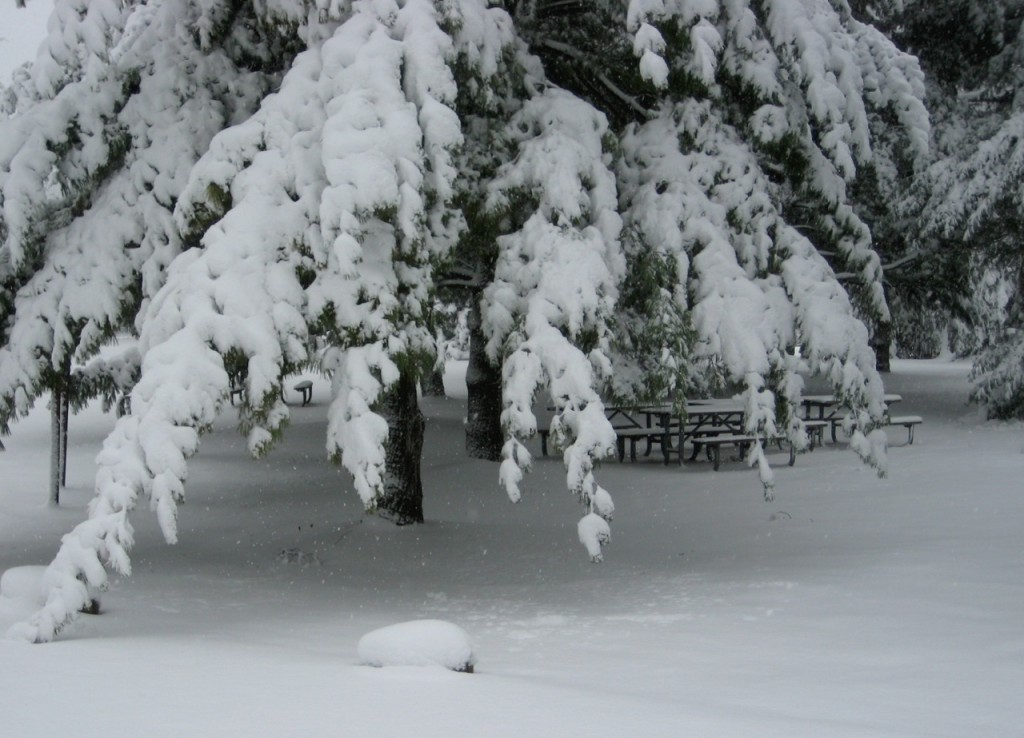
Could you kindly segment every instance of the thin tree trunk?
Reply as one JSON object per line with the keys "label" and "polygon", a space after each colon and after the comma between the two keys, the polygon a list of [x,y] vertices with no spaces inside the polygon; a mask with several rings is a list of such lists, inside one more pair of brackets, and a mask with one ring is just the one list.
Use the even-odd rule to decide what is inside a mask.
{"label": "thin tree trunk", "polygon": [[66,487],[68,442],[70,409],[71,392],[70,391],[70,374],[64,376],[67,383],[64,390],[61,395],[60,460],[60,478],[59,482],[61,487]]}
{"label": "thin tree trunk", "polygon": [[63,401],[61,389],[55,387],[52,392],[50,405],[51,415],[51,447],[50,470],[49,503],[53,506],[58,506],[60,501],[60,492],[61,486],[60,482],[61,434],[61,417]]}
{"label": "thin tree trunk", "polygon": [[500,368],[492,365],[485,352],[486,340],[481,327],[482,321],[479,300],[474,298],[468,319],[468,325],[470,334],[469,359],[466,378],[468,395],[467,406],[466,447],[469,457],[493,461],[499,461],[504,440],[501,423],[502,401],[502,380]]}
{"label": "thin tree trunk", "polygon": [[50,406],[51,414],[51,452],[49,502],[55,506],[60,504],[60,492],[66,482],[66,471],[69,415],[70,415],[71,385],[71,359],[68,355],[61,365],[53,383]]}
{"label": "thin tree trunk", "polygon": [[389,432],[386,444],[386,469],[384,485],[384,493],[377,506],[378,515],[399,525],[424,522],[423,495],[420,464],[422,455],[425,421],[417,402],[417,379],[412,371],[403,370],[398,381],[388,390],[378,405],[378,410],[388,422]]}

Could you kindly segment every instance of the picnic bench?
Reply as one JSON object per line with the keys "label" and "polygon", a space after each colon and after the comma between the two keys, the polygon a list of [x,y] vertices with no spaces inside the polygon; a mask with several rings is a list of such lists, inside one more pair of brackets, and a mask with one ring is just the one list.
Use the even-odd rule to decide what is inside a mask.
{"label": "picnic bench", "polygon": [[[616,433],[616,449],[619,462],[624,462],[628,451],[630,461],[637,462],[640,442],[647,444],[643,455],[650,455],[656,445],[660,447],[663,461],[667,466],[675,453],[679,464],[683,463],[684,443],[690,443],[693,450],[688,460],[695,461],[703,450],[716,471],[720,468],[722,447],[738,448],[740,459],[744,458],[752,444],[759,440],[767,446],[776,443],[781,451],[788,442],[789,466],[795,465],[796,449],[784,436],[765,437],[747,432],[745,425],[745,408],[743,402],[732,399],[687,400],[684,415],[677,414],[677,407],[669,404],[634,407],[607,406],[604,410]],[[810,395],[802,398],[804,428],[808,438],[810,451],[823,444],[825,428],[830,429],[832,440],[836,442],[836,430],[847,419],[840,401],[832,395]],[[887,416],[886,425],[906,427],[908,434],[908,444],[913,444],[915,427],[924,421],[919,415]],[[549,427],[538,429],[543,455],[548,456]],[[883,398],[887,406],[902,401],[901,395],[887,394]]]}
{"label": "picnic bench", "polygon": [[229,376],[230,402],[234,406],[236,398],[240,401],[244,400],[245,390],[245,386],[242,377],[239,373],[231,373]]}
{"label": "picnic bench", "polygon": [[[914,439],[914,430],[916,426],[923,423],[923,417],[915,415],[907,415],[903,416],[892,416],[887,418],[885,426],[902,426],[907,429],[908,437],[907,444],[912,446]],[[831,436],[834,443],[837,439],[837,428],[842,427],[846,420],[846,416],[842,417],[836,417],[831,420]],[[856,422],[854,421],[851,426],[856,427]]]}
{"label": "picnic bench", "polygon": [[[841,414],[843,410],[840,400],[833,395],[828,394],[812,395],[804,395],[801,399],[801,405],[804,411],[804,420],[833,420]],[[903,397],[898,394],[883,394],[883,402],[888,406],[901,402]]]}
{"label": "picnic bench", "polygon": [[[231,404],[235,405],[236,397],[240,402],[244,399],[246,390],[244,381],[238,374],[233,374],[229,376],[230,382],[229,390]],[[306,406],[311,402],[312,396],[313,382],[308,379],[297,382],[293,387],[294,390],[300,393],[302,406]],[[284,398],[284,390],[282,386],[280,391],[283,400]]]}
{"label": "picnic bench", "polygon": [[641,440],[647,443],[646,455],[650,454],[655,444],[661,445],[665,465],[669,464],[670,455],[675,450],[671,440],[675,430],[671,425],[667,427],[655,426],[647,427],[637,426],[616,428],[618,458],[620,462],[624,461],[626,444],[629,443],[630,451],[630,460],[635,462],[637,458],[637,445]]}
{"label": "picnic bench", "polygon": [[[750,434],[721,433],[717,434],[696,436],[692,439],[695,447],[704,447],[710,452],[714,470],[718,471],[720,466],[721,450],[722,446],[733,446],[739,450],[739,459],[743,459],[751,445],[760,439],[766,445],[771,442],[778,442],[781,447],[782,438],[763,438]],[[796,450],[794,446],[790,443],[788,465],[792,467],[795,463]]]}
{"label": "picnic bench", "polygon": [[[638,443],[646,443],[645,455],[650,455],[655,445],[660,447],[665,465],[670,463],[672,454],[676,454],[681,464],[683,444],[700,433],[705,437],[743,433],[743,404],[729,399],[687,402],[686,407],[686,418],[684,423],[675,414],[675,407],[669,404],[634,408],[612,406],[606,407],[606,416],[612,424],[616,434],[617,454],[620,462],[625,460],[628,444],[630,460],[635,462],[638,457]],[[547,456],[549,429],[542,428],[537,431],[540,437],[542,454]],[[695,445],[692,461],[702,446]]]}
{"label": "picnic bench", "polygon": [[294,385],[293,389],[301,394],[302,402],[302,406],[307,406],[310,402],[312,398],[312,392],[313,384],[311,380],[306,379],[298,382]]}
{"label": "picnic bench", "polygon": [[[645,455],[650,453],[654,444],[657,443],[666,448],[665,433],[663,429],[656,427],[647,427],[636,425],[612,426],[616,433],[617,450],[619,462],[624,460],[627,441],[630,447],[630,461],[637,461],[637,442],[642,441],[647,441],[647,448]],[[542,456],[548,456],[548,441],[550,433],[550,428],[538,428],[538,434],[540,438]],[[668,463],[666,454],[666,464]]]}
{"label": "picnic bench", "polygon": [[684,444],[689,440],[693,445],[693,451],[690,457],[691,461],[695,460],[703,446],[693,440],[699,436],[712,436],[744,433],[744,407],[742,403],[728,398],[687,401],[685,405],[685,423],[675,416],[675,408],[670,404],[642,407],[637,411],[645,416],[645,425],[652,429],[668,429],[668,433],[656,434],[661,440],[666,464],[670,463],[670,455],[677,454],[677,463],[682,464]]}
{"label": "picnic bench", "polygon": [[831,425],[831,421],[822,419],[803,420],[805,430],[809,440],[809,450],[812,451],[818,446],[823,444],[823,437],[825,428]]}

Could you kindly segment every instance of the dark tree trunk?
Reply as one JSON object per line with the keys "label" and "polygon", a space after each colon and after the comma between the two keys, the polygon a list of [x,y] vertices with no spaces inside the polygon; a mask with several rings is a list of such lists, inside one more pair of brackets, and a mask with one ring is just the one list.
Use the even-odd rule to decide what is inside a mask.
{"label": "dark tree trunk", "polygon": [[422,389],[425,396],[445,397],[445,390],[443,380],[444,371],[443,367],[438,367],[429,373],[423,383]]}
{"label": "dark tree trunk", "polygon": [[61,431],[61,420],[63,401],[61,389],[55,387],[52,392],[50,405],[51,417],[51,447],[49,493],[49,503],[54,506],[58,506],[60,501]]}
{"label": "dark tree trunk", "polygon": [[882,373],[888,373],[891,369],[891,357],[892,325],[888,321],[877,324],[874,336],[872,340],[873,347],[876,355],[876,369]]}
{"label": "dark tree trunk", "polygon": [[424,437],[425,421],[417,402],[417,380],[412,372],[403,370],[398,381],[385,393],[377,409],[388,422],[389,432],[386,444],[386,471],[384,485],[384,493],[377,506],[378,515],[399,525],[423,523],[423,493],[420,467]]}
{"label": "dark tree trunk", "polygon": [[494,461],[500,460],[504,441],[501,423],[502,401],[502,380],[500,368],[492,366],[485,352],[486,339],[482,332],[479,300],[474,298],[469,315],[468,324],[470,335],[469,358],[466,378],[468,394],[466,436],[466,447],[469,457]]}
{"label": "dark tree trunk", "polygon": [[59,369],[53,383],[50,406],[51,414],[51,454],[49,496],[50,505],[59,506],[60,492],[66,482],[67,450],[71,392],[71,360],[69,355]]}
{"label": "dark tree trunk", "polygon": [[60,442],[60,478],[59,482],[61,487],[66,487],[68,442],[69,424],[71,398],[70,385],[70,373],[65,375],[65,388],[61,395]]}

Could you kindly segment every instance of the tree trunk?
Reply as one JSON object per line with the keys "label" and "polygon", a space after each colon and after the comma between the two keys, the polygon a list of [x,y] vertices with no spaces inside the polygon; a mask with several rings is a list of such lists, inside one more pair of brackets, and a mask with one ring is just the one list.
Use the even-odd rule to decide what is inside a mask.
{"label": "tree trunk", "polygon": [[69,355],[60,367],[53,383],[50,406],[51,414],[51,454],[49,496],[50,505],[59,506],[61,489],[66,485],[67,448],[71,393],[71,359]]}
{"label": "tree trunk", "polygon": [[62,393],[59,388],[53,388],[51,395],[50,409],[51,413],[51,447],[50,468],[49,503],[53,506],[59,506],[61,485],[60,482],[61,440],[61,419],[63,403]]}
{"label": "tree trunk", "polygon": [[61,393],[60,442],[60,477],[59,481],[61,488],[66,487],[68,442],[69,425],[71,393],[70,388],[70,373],[64,376],[66,382],[64,391]]}
{"label": "tree trunk", "polygon": [[468,325],[470,334],[469,359],[466,378],[468,394],[466,436],[466,447],[469,457],[493,461],[500,460],[504,438],[501,423],[502,401],[502,380],[500,368],[492,366],[485,352],[486,339],[481,328],[482,321],[479,300],[474,298],[469,314]]}
{"label": "tree trunk", "polygon": [[445,390],[443,380],[444,371],[443,367],[438,367],[430,372],[423,383],[423,392],[424,396],[428,396],[445,397]]}
{"label": "tree trunk", "polygon": [[876,355],[876,369],[882,373],[888,373],[891,369],[891,357],[892,325],[888,322],[879,322],[876,327],[875,333],[872,340],[873,347]]}
{"label": "tree trunk", "polygon": [[416,377],[411,371],[403,370],[398,381],[386,392],[377,409],[388,422],[389,430],[386,446],[386,467],[383,497],[379,500],[377,508],[379,516],[400,525],[424,522],[423,494],[420,468],[425,425],[425,420],[418,406]]}

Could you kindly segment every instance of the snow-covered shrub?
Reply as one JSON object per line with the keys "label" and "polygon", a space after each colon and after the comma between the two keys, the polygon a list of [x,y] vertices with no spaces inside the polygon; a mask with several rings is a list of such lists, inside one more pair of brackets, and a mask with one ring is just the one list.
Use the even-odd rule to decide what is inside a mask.
{"label": "snow-covered shrub", "polygon": [[452,623],[440,620],[415,620],[391,625],[366,633],[358,642],[357,650],[360,662],[366,665],[377,667],[400,666],[438,666],[458,672],[474,673],[476,657],[469,637],[463,629]]}

